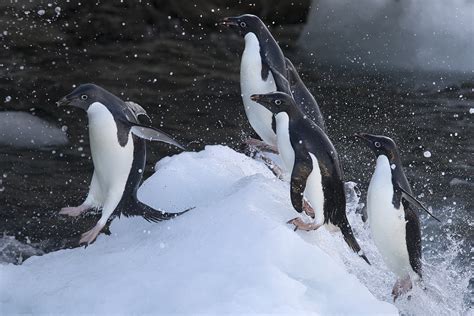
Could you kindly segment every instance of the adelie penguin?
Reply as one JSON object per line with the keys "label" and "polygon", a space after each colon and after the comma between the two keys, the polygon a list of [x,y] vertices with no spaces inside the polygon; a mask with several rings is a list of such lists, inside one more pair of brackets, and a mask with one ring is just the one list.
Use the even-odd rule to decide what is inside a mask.
{"label": "adelie penguin", "polygon": [[138,104],[131,102],[125,102],[113,94],[94,84],[83,84],[57,102],[58,106],[72,106],[85,110],[88,116],[91,153],[94,166],[94,170],[87,198],[80,206],[62,208],[60,214],[76,216],[91,208],[102,209],[102,216],[94,227],[82,235],[79,243],[88,245],[94,241],[112,214],[131,216],[142,216],[148,221],[156,222],[173,218],[184,213],[167,213],[160,210],[156,210],[140,202],[137,197],[137,191],[141,182],[146,159],[146,140],[166,142],[182,149],[183,147],[162,131],[146,125],[140,122],[149,119],[145,111]]}
{"label": "adelie penguin", "polygon": [[291,190],[290,194],[292,204],[295,210],[300,213],[304,212],[314,219],[314,223],[305,223],[299,217],[287,222],[295,225],[295,229],[309,230],[315,230],[324,225],[340,230],[348,246],[368,263],[370,264],[354,236],[346,215],[346,204],[342,169],[340,165],[337,153],[333,145],[322,129],[304,115],[296,105],[294,99],[287,94],[280,92],[252,95],[252,99],[266,107],[273,113],[286,116],[288,125],[284,126],[278,126],[278,128],[287,128],[286,144],[280,149],[290,154],[293,163],[290,186]]}
{"label": "adelie penguin", "polygon": [[367,208],[369,224],[374,241],[385,263],[392,272],[396,274],[397,280],[393,288],[392,293],[394,300],[412,288],[412,280],[417,281],[422,279],[422,263],[421,234],[419,218],[413,207],[421,208],[434,217],[413,195],[410,185],[404,173],[399,152],[394,141],[388,137],[360,133],[354,135],[363,140],[375,154],[377,158],[375,170],[369,185],[367,197]]}
{"label": "adelie penguin", "polygon": [[[240,69],[240,77],[241,93],[246,114],[250,124],[261,139],[274,150],[277,148],[277,141],[274,118],[270,111],[250,98],[251,94],[262,94],[277,91],[278,82],[274,81],[280,79],[273,76],[273,69],[283,74],[286,73],[285,62],[284,56],[279,46],[264,23],[257,16],[246,14],[241,16],[224,18],[220,23],[237,31],[245,40],[245,48],[242,55]],[[252,144],[258,144],[254,139]]]}

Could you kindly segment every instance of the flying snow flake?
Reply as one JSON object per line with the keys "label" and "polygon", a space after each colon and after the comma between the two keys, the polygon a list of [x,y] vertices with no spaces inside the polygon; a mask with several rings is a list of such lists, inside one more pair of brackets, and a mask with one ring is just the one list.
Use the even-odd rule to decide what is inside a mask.
{"label": "flying snow flake", "polygon": [[474,114],[474,108],[470,108],[469,111],[470,114]]}
{"label": "flying snow flake", "polygon": [[431,152],[429,151],[425,151],[423,154],[425,158],[430,158],[431,156]]}
{"label": "flying snow flake", "polygon": [[37,11],[37,13],[40,17],[41,16],[45,14],[45,10],[41,9]]}
{"label": "flying snow flake", "polygon": [[12,97],[10,96],[6,96],[5,99],[5,101],[3,102],[7,103],[11,101]]}

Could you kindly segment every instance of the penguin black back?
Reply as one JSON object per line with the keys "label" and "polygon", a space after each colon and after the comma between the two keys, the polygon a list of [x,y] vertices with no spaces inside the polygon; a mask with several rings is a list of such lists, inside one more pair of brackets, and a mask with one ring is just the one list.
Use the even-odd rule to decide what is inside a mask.
{"label": "penguin black back", "polygon": [[297,107],[293,98],[289,95],[282,92],[276,92],[268,94],[251,96],[253,100],[262,104],[274,113],[286,112],[289,118],[289,133],[291,145],[294,150],[295,160],[291,178],[291,200],[294,207],[300,214],[303,210],[303,198],[309,178],[313,171],[319,172],[323,196],[318,198],[323,199],[324,224],[331,224],[339,228],[348,246],[369,264],[368,259],[361,253],[361,249],[354,236],[346,215],[346,204],[343,177],[343,173],[336,150],[332,143],[323,130],[310,119]]}

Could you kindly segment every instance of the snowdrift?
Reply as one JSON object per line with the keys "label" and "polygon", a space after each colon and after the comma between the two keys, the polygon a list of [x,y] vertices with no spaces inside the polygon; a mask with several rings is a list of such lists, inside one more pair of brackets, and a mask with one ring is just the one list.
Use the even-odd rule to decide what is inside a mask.
{"label": "snowdrift", "polygon": [[[247,313],[324,314],[398,314],[397,309],[391,304],[377,300],[357,278],[348,272],[339,251],[347,248],[339,234],[332,234],[322,229],[313,233],[295,232],[285,222],[297,215],[290,205],[288,183],[277,180],[263,164],[223,146],[209,146],[203,151],[164,158],[156,165],[156,173],[146,181],[140,189],[139,196],[144,203],[171,211],[177,211],[196,205],[194,210],[174,220],[157,224],[149,223],[140,218],[117,218],[111,226],[112,236],[101,235],[91,247],[59,251],[39,257],[32,257],[20,266],[8,265],[0,266],[0,310],[2,314],[19,313],[43,313],[66,314],[70,313],[145,314]],[[344,256],[359,267],[368,266],[356,255],[347,250]]]}

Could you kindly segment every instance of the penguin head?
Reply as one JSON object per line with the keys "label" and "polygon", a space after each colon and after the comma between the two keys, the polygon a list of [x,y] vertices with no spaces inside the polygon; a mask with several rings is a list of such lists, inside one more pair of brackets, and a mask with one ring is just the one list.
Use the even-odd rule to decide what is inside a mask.
{"label": "penguin head", "polygon": [[57,102],[55,103],[59,106],[71,106],[83,109],[83,110],[87,111],[90,105],[97,101],[102,100],[107,91],[98,86],[94,84],[89,83],[87,84],[83,84],[74,89],[71,93],[67,95]]}
{"label": "penguin head", "polygon": [[293,98],[289,95],[285,93],[277,91],[278,92],[274,92],[266,94],[253,94],[250,98],[254,101],[262,105],[269,110],[274,114],[281,112],[289,112],[294,106],[294,102]]}
{"label": "penguin head", "polygon": [[249,14],[245,14],[240,16],[234,17],[227,17],[221,20],[219,24],[229,27],[237,31],[240,35],[245,37],[246,33],[252,32],[259,35],[261,29],[266,29],[266,27],[259,17]]}
{"label": "penguin head", "polygon": [[398,156],[398,152],[397,147],[394,141],[390,138],[385,136],[379,135],[375,135],[364,133],[355,133],[354,136],[363,140],[364,140],[371,150],[375,153],[376,157],[383,155],[387,156],[390,161],[394,161]]}

